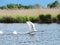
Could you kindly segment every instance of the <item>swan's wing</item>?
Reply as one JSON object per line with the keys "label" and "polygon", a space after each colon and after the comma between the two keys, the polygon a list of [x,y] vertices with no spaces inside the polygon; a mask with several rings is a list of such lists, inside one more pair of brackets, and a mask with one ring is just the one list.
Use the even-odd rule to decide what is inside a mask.
{"label": "swan's wing", "polygon": [[27,22],[28,26],[29,26],[30,30],[34,30],[34,27],[32,22]]}
{"label": "swan's wing", "polygon": [[35,32],[36,31],[30,31],[32,32],[28,32],[27,34],[31,34]]}
{"label": "swan's wing", "polygon": [[37,31],[35,27],[35,23],[34,25],[31,21],[31,23],[33,26],[33,30],[36,31]]}
{"label": "swan's wing", "polygon": [[27,33],[27,34],[31,34],[37,32],[44,32],[44,30],[40,30],[42,31],[32,31]]}

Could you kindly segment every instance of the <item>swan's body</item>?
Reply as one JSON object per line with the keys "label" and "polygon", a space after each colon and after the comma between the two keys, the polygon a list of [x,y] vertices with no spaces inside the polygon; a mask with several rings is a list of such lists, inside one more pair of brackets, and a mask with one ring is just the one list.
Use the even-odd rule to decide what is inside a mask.
{"label": "swan's body", "polygon": [[3,34],[3,31],[0,31],[0,34]]}
{"label": "swan's body", "polygon": [[27,20],[28,27],[29,25],[30,30],[35,31],[37,31],[34,24],[32,22],[28,21]]}
{"label": "swan's body", "polygon": [[33,30],[27,34],[30,34],[34,32],[45,32],[42,30],[40,31],[36,30],[35,26],[32,22],[28,21],[27,20],[28,27],[29,25],[30,30]]}
{"label": "swan's body", "polygon": [[17,32],[15,31],[11,32],[14,34],[17,34]]}

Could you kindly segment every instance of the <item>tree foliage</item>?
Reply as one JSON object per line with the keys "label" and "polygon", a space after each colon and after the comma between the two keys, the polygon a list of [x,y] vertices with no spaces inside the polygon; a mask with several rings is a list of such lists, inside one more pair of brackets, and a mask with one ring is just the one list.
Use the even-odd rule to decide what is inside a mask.
{"label": "tree foliage", "polygon": [[29,9],[32,8],[30,9],[35,8],[39,8],[41,6],[38,4],[32,5],[28,5],[16,4],[8,4],[4,6],[0,6],[0,9],[19,9],[23,8],[25,9]]}
{"label": "tree foliage", "polygon": [[60,3],[57,1],[53,2],[52,4],[48,4],[47,7],[51,8],[60,7]]}

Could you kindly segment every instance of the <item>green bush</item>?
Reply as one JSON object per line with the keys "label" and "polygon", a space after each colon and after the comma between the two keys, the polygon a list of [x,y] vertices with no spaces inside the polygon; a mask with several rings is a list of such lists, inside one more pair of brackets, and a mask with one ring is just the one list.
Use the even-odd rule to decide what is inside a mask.
{"label": "green bush", "polygon": [[52,21],[51,15],[49,14],[48,13],[45,17],[45,23],[51,23]]}
{"label": "green bush", "polygon": [[60,23],[60,14],[58,14],[57,17],[57,23]]}
{"label": "green bush", "polygon": [[52,23],[56,23],[57,21],[57,19],[56,18],[52,18]]}
{"label": "green bush", "polygon": [[32,17],[31,17],[28,19],[32,22],[36,22],[36,19]]}
{"label": "green bush", "polygon": [[41,14],[40,16],[39,14],[39,22],[42,23],[51,23],[52,21],[51,15],[49,14],[45,15]]}
{"label": "green bush", "polygon": [[18,23],[18,20],[11,17],[2,17],[4,18],[0,19],[0,23]]}
{"label": "green bush", "polygon": [[39,16],[40,23],[45,23],[45,15],[42,14],[40,15]]}

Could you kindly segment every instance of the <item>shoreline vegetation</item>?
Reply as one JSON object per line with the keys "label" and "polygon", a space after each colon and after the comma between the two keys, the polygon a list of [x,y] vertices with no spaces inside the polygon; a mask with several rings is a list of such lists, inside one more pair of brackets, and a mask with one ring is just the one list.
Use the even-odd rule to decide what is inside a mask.
{"label": "shoreline vegetation", "polygon": [[6,9],[2,9],[4,10],[0,9],[0,23],[26,23],[26,21],[30,21],[34,23],[44,23],[48,24],[53,23],[60,23],[60,8],[41,8],[39,9],[15,9],[17,10],[13,9],[9,9],[8,10]]}
{"label": "shoreline vegetation", "polygon": [[56,23],[60,24],[60,14],[59,14],[55,17],[54,17],[50,14],[45,14],[47,15],[41,14],[37,16],[32,16],[34,15],[30,16],[1,16],[0,14],[0,23],[26,23],[26,21],[30,21],[34,23],[44,23],[48,24],[52,23]]}
{"label": "shoreline vegetation", "polygon": [[9,4],[1,6],[0,7],[0,23],[25,23],[26,21],[30,21],[36,23],[49,23],[47,24],[52,23],[60,23],[60,2],[56,1],[55,1],[52,3],[47,4],[47,7],[42,7],[42,6],[38,4],[33,5],[29,5],[15,4]]}

